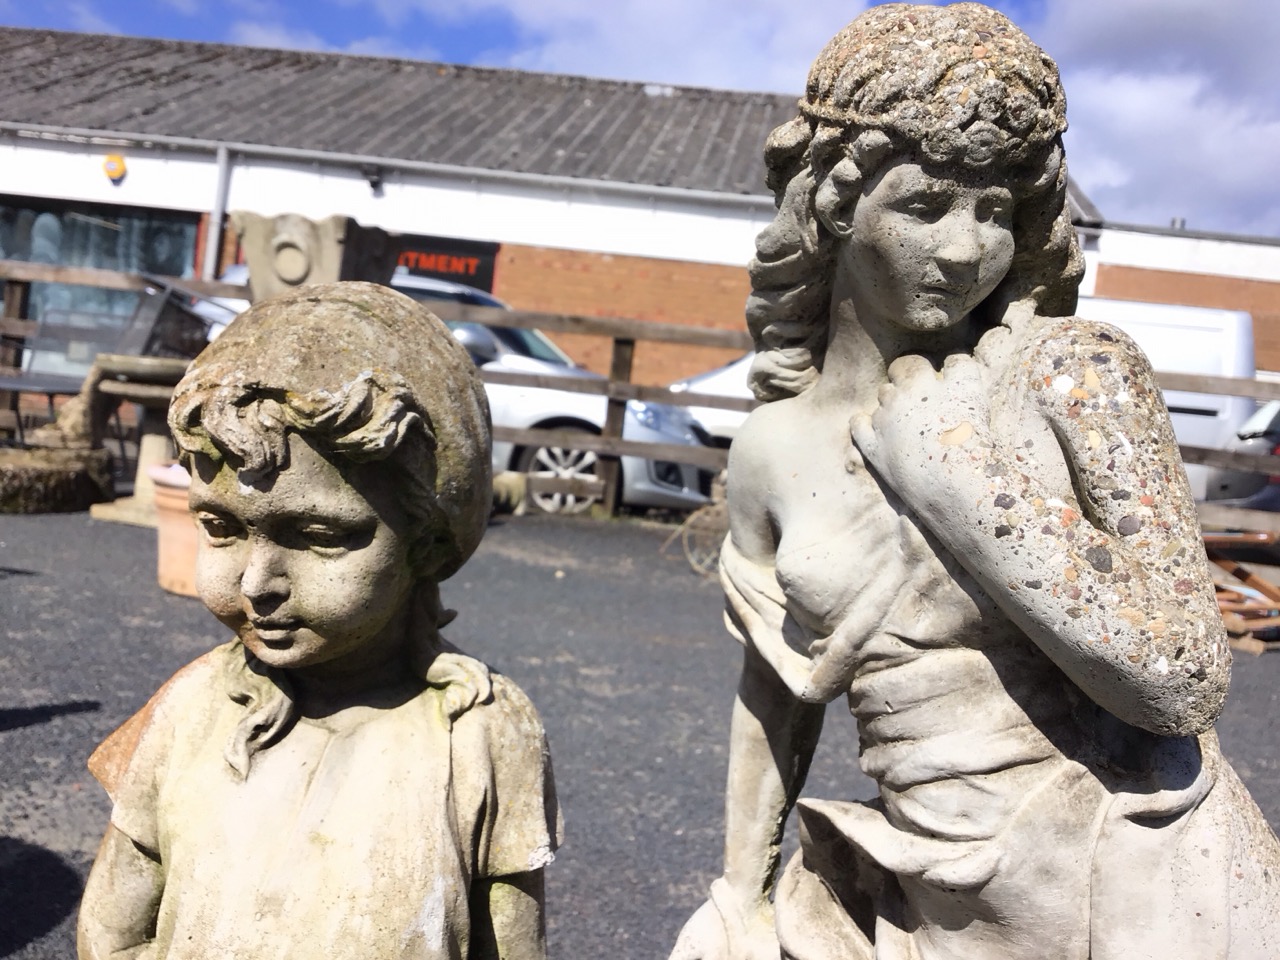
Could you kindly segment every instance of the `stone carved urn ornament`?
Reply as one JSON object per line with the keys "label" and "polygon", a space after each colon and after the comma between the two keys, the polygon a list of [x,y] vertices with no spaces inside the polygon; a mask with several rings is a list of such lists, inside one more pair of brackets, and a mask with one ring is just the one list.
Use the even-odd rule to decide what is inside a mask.
{"label": "stone carved urn ornament", "polygon": [[[731,732],[724,873],[681,933],[672,960],[856,960],[1208,960],[1280,958],[1280,845],[1220,751],[1212,728],[1227,694],[1230,660],[1191,498],[1166,410],[1147,359],[1123,332],[1072,316],[1083,265],[1066,205],[1065,102],[1055,64],[1004,16],[976,3],[937,7],[890,4],[871,8],[834,37],[814,63],[797,118],[772,132],[765,157],[778,215],[758,238],[747,317],[759,351],[751,379],[762,404],[734,442],[729,471],[730,533],[721,557],[729,628],[745,649]],[[799,800],[827,703],[845,695],[857,726],[847,748],[880,788],[873,802]],[[778,877],[782,825],[796,804],[802,849]]]}
{"label": "stone carved urn ornament", "polygon": [[113,800],[112,818],[87,884],[79,920],[80,957],[197,958],[543,958],[543,872],[558,841],[558,816],[543,731],[531,704],[512,682],[452,648],[439,633],[453,616],[441,606],[438,584],[462,566],[481,539],[491,507],[489,413],[474,364],[441,322],[409,298],[372,283],[312,286],[252,306],[195,361],[175,391],[169,422],[191,476],[190,504],[199,528],[196,586],[202,600],[235,637],[182,669],[94,753],[89,766]]}

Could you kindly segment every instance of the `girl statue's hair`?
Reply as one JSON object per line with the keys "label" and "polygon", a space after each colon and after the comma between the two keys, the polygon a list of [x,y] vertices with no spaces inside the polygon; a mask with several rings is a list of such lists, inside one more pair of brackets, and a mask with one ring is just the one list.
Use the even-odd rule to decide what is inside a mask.
{"label": "girl statue's hair", "polygon": [[1074,310],[1082,263],[1067,205],[1067,179],[1061,137],[1066,128],[1064,96],[1055,64],[1007,18],[979,3],[959,3],[944,7],[885,4],[860,15],[828,43],[813,65],[797,117],[772,131],[765,148],[767,179],[779,212],[761,234],[749,269],[752,285],[746,316],[759,353],[750,374],[753,389],[762,401],[796,395],[811,387],[820,374],[827,342],[836,240],[815,215],[814,196],[837,162],[849,157],[864,184],[891,158],[908,157],[926,166],[1001,170],[1013,192],[1015,253],[1008,275],[979,311],[985,324],[997,325],[1010,305],[1025,302],[1044,315],[1068,315]]}
{"label": "girl statue's hair", "polygon": [[256,304],[239,317],[196,359],[176,389],[168,420],[184,462],[195,454],[231,461],[246,484],[288,467],[287,432],[299,433],[329,454],[356,462],[385,461],[398,481],[401,501],[414,522],[413,563],[438,582],[453,574],[479,544],[491,508],[491,445],[489,413],[484,387],[469,356],[442,322],[414,300],[378,284],[348,282],[310,287]]}

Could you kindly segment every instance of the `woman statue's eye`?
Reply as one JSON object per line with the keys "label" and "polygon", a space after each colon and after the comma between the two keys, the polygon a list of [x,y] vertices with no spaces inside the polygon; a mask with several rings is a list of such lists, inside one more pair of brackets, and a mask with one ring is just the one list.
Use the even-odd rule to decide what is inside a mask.
{"label": "woman statue's eye", "polygon": [[940,198],[926,197],[909,198],[899,208],[904,212],[919,220],[926,222],[935,222],[945,214],[948,206],[946,202]]}
{"label": "woman statue's eye", "polygon": [[225,518],[209,514],[199,514],[197,518],[197,523],[209,541],[215,545],[226,545],[237,539],[242,532],[242,528],[237,524]]}
{"label": "woman statue's eye", "polygon": [[976,211],[979,221],[986,222],[1008,223],[1011,215],[1010,204],[1005,200],[996,198],[980,201],[977,206]]}

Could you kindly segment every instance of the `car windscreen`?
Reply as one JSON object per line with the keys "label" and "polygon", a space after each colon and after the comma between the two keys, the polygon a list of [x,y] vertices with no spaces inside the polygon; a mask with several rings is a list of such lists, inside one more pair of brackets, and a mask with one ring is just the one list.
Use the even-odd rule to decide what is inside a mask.
{"label": "car windscreen", "polygon": [[[488,328],[506,348],[517,354],[561,366],[574,366],[573,361],[547,338],[538,331],[507,327],[489,326]],[[470,291],[423,291],[410,288],[397,288],[429,307],[432,301],[444,300],[482,306],[494,306],[495,304]],[[449,328],[454,329],[460,327],[460,322],[448,321]]]}
{"label": "car windscreen", "polygon": [[1280,401],[1273,400],[1263,405],[1241,425],[1237,432],[1238,436],[1243,439],[1263,436],[1275,430],[1276,426],[1275,422],[1280,415]]}
{"label": "car windscreen", "polygon": [[536,331],[506,327],[490,327],[491,331],[511,350],[522,355],[557,365],[572,365],[572,361],[549,340]]}

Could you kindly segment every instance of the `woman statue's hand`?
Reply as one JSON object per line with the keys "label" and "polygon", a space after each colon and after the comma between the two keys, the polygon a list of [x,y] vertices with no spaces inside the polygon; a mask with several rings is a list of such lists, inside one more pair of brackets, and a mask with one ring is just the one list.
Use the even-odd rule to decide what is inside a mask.
{"label": "woman statue's hand", "polygon": [[854,442],[865,459],[917,515],[932,525],[953,514],[957,497],[968,497],[984,487],[984,472],[992,457],[990,414],[980,363],[966,353],[949,356],[939,373],[928,359],[917,355],[900,356],[888,367],[888,381],[879,388],[878,407],[871,413],[857,413],[850,424]]}
{"label": "woman statue's hand", "polygon": [[771,905],[766,901],[753,907],[745,903],[732,889],[726,879],[720,878],[712,884],[710,897],[683,926],[669,960],[779,960],[780,950],[774,928]]}

